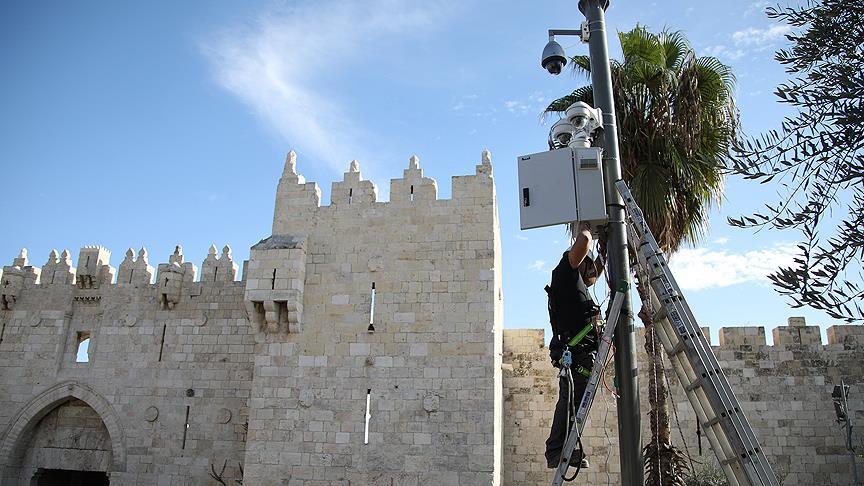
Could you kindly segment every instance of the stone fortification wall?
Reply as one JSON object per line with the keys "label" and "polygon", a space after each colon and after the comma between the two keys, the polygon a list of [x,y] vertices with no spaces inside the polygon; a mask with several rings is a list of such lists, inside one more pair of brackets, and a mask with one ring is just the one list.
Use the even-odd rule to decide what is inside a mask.
{"label": "stone fortification wall", "polygon": [[[356,162],[333,188],[331,205],[320,206],[320,190],[297,174],[295,155],[290,154],[278,186],[272,234],[253,247],[240,281],[228,247],[219,255],[214,246],[198,272],[178,248],[167,262],[151,268],[146,251],[129,251],[117,268],[111,266],[109,250],[97,247],[82,248],[75,266],[68,252],[52,252],[44,266],[31,266],[25,251],[3,270],[0,287],[0,463],[1,484],[30,484],[31,478],[56,474],[53,470],[106,471],[114,485],[212,485],[215,472],[229,485],[242,476],[247,485],[392,484],[500,485],[502,428],[501,333],[502,299],[497,209],[490,156],[485,151],[473,175],[452,178],[452,200],[437,199],[437,182],[424,176],[414,156],[402,178],[391,180],[391,202],[377,202],[375,185],[361,178]],[[90,343],[86,363],[75,360],[82,342]]]}
{"label": "stone fortification wall", "polygon": [[[783,485],[847,485],[853,482],[849,456],[845,449],[844,436],[838,427],[831,397],[833,386],[843,380],[852,386],[850,407],[858,424],[864,417],[864,402],[860,396],[864,373],[864,326],[833,326],[828,328],[828,345],[822,345],[818,326],[806,326],[802,318],[790,318],[789,325],[773,329],[774,346],[766,346],[764,327],[730,327],[720,329],[720,345],[713,348],[775,471]],[[513,485],[535,485],[550,482],[552,472],[546,469],[543,452],[557,395],[556,371],[550,364],[542,330],[508,330],[504,334],[504,451],[505,459],[503,483]],[[620,484],[615,400],[607,389],[594,402],[583,441],[590,457],[591,468],[580,473],[582,484]],[[702,455],[699,454],[695,416],[674,371],[666,361],[670,390],[678,420],[671,418],[673,443],[683,450],[684,442],[695,462],[711,463],[715,461],[707,439],[702,437]],[[643,437],[649,437],[647,391],[649,376],[640,368],[640,385]],[[638,329],[639,364],[647,362],[644,350],[644,329]],[[859,429],[854,429],[853,443],[861,448],[864,435]],[[612,386],[614,372],[611,365],[607,371],[607,383]],[[859,459],[859,474],[864,473]]]}
{"label": "stone fortification wall", "polygon": [[281,484],[286,476],[300,484],[463,485],[500,484],[500,411],[501,287],[497,213],[489,156],[486,152],[474,175],[453,178],[452,200],[438,200],[435,180],[424,177],[415,156],[401,179],[391,181],[390,202],[377,202],[375,185],[362,179],[355,162],[340,182],[333,183],[330,206],[319,206],[320,190],[297,174],[293,156],[289,156],[278,190],[272,236],[252,248],[246,297],[258,333],[244,474],[251,485]]}
{"label": "stone fortification wall", "polygon": [[[113,484],[209,484],[210,465],[228,461],[227,474],[238,474],[243,458],[246,416],[253,364],[254,335],[246,320],[243,302],[244,282],[235,281],[236,269],[227,246],[219,258],[214,247],[203,264],[200,281],[194,265],[184,262],[180,248],[156,271],[149,266],[146,251],[129,252],[117,270],[110,266],[110,252],[102,247],[82,248],[75,267],[68,252],[52,252],[45,266],[31,267],[24,253],[3,271],[1,294],[0,327],[0,460],[5,484],[27,484],[38,468],[108,471]],[[89,338],[88,362],[76,362],[79,341]],[[92,435],[105,427],[110,441]],[[46,425],[51,420],[66,424],[65,428]],[[75,416],[83,420],[78,427],[72,426]]]}

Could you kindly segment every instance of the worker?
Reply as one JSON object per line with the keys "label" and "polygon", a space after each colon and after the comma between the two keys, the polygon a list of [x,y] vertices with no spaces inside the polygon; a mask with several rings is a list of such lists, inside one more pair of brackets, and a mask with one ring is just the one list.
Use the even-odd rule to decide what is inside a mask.
{"label": "worker", "polygon": [[[562,368],[562,360],[565,350],[569,350],[572,357],[569,376],[564,369],[559,374],[559,395],[554,414],[549,437],[546,442],[545,457],[549,468],[558,468],[565,439],[572,424],[577,408],[586,387],[599,344],[597,324],[600,310],[587,290],[596,282],[604,268],[605,248],[601,241],[598,245],[598,254],[595,259],[588,255],[593,241],[590,226],[586,223],[571,224],[571,244],[552,273],[551,285],[546,287],[548,296],[550,320],[553,334],[549,347],[552,364],[557,368]],[[581,446],[570,457],[570,466],[585,468],[589,465]],[[577,343],[572,342],[578,335],[584,335]],[[570,394],[570,377],[572,377],[573,389]]]}

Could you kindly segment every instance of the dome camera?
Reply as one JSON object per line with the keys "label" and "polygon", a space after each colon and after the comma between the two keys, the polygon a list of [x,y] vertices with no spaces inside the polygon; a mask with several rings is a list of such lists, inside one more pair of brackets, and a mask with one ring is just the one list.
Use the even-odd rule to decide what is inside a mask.
{"label": "dome camera", "polygon": [[551,137],[558,147],[565,147],[570,143],[574,129],[570,122],[565,119],[561,119],[552,126],[551,131]]}
{"label": "dome camera", "polygon": [[541,66],[551,74],[556,75],[560,74],[567,61],[564,51],[561,45],[551,38],[542,52]]}
{"label": "dome camera", "polygon": [[598,110],[593,108],[586,103],[580,101],[571,105],[565,112],[565,117],[573,126],[575,131],[584,130],[589,133],[602,126],[602,116]]}

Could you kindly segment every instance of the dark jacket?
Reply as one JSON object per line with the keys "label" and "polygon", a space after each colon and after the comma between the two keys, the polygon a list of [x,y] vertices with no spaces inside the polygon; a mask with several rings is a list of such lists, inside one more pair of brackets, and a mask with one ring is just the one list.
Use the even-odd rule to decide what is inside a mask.
{"label": "dark jacket", "polygon": [[[547,288],[549,303],[550,322],[552,326],[553,336],[550,345],[550,357],[556,366],[564,350],[565,344],[599,314],[599,309],[590,294],[579,271],[570,266],[566,251],[553,271],[551,285]],[[574,363],[589,367],[593,364],[593,358],[598,346],[596,334],[592,329],[575,347],[571,347]]]}

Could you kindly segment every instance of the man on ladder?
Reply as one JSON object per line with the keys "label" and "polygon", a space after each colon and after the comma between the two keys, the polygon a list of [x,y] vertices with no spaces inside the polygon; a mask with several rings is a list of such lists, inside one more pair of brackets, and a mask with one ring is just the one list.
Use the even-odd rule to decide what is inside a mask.
{"label": "man on ladder", "polygon": [[[558,468],[563,447],[576,416],[576,411],[587,385],[598,347],[598,337],[600,330],[596,329],[600,311],[588,291],[588,287],[594,284],[603,270],[603,244],[598,245],[598,255],[595,260],[588,255],[593,240],[589,225],[582,223],[574,223],[570,231],[575,237],[572,245],[564,254],[552,274],[551,286],[547,286],[548,305],[553,335],[549,348],[553,366],[560,368],[559,379],[559,395],[554,414],[549,437],[546,442],[545,455],[549,469]],[[581,448],[573,452],[570,458],[570,465],[579,468],[585,468],[589,465]]]}

